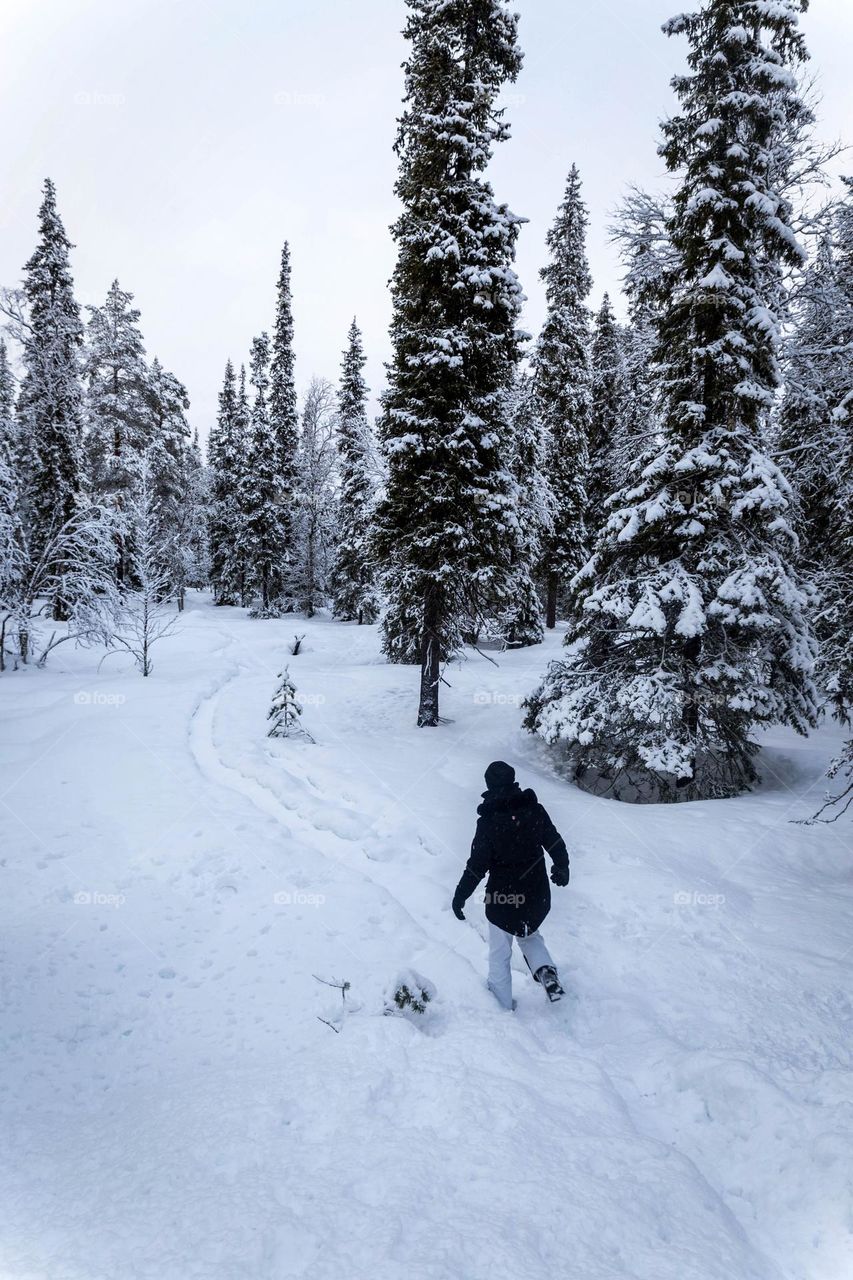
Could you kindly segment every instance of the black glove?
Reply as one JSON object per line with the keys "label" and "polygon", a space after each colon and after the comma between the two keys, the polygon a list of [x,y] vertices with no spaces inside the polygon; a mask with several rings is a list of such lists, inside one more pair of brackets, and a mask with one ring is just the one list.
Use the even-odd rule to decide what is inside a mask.
{"label": "black glove", "polygon": [[553,863],[550,873],[551,880],[557,887],[564,887],[569,884],[570,872],[568,867],[562,868]]}
{"label": "black glove", "polygon": [[465,921],[465,917],[463,909],[464,905],[464,900],[457,895],[452,899],[452,910],[457,919]]}

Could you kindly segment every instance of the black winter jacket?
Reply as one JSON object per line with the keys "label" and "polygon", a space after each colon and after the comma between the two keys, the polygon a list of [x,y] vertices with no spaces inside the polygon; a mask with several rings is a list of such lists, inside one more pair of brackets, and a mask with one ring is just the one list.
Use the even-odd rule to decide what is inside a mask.
{"label": "black winter jacket", "polygon": [[565,843],[532,789],[523,790],[514,782],[510,788],[486,791],[478,811],[479,818],[469,859],[456,891],[455,899],[464,903],[487,873],[486,917],[492,923],[517,936],[524,936],[538,929],[550,911],[550,888],[544,852],[548,853],[556,866],[568,872],[569,858]]}

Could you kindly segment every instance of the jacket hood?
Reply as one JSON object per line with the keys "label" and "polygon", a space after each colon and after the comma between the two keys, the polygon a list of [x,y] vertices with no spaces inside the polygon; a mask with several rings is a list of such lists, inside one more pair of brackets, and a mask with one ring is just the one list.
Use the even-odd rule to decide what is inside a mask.
{"label": "jacket hood", "polygon": [[517,782],[513,782],[509,787],[498,789],[490,789],[482,793],[482,802],[478,807],[478,815],[490,810],[495,811],[520,809],[532,806],[538,802],[535,792],[529,788],[522,790]]}

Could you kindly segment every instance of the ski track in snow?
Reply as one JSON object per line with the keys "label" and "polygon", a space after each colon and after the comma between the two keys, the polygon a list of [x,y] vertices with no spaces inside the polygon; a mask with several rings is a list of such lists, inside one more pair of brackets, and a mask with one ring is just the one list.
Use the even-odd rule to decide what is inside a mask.
{"label": "ski track in snow", "polygon": [[[850,1245],[850,1015],[843,942],[852,892],[846,851],[837,834],[791,827],[784,819],[832,747],[801,750],[786,737],[767,759],[778,782],[739,801],[636,813],[565,787],[539,745],[517,730],[516,690],[527,691],[548,658],[544,649],[502,657],[499,672],[475,656],[454,668],[446,701],[457,721],[432,735],[412,727],[414,673],[377,661],[375,630],[312,620],[302,655],[282,658],[290,623],[254,623],[193,596],[180,634],[163,644],[150,682],[126,671],[94,677],[91,654],[0,682],[8,741],[3,753],[10,854],[2,988],[5,1073],[0,1100],[6,1143],[0,1162],[0,1276],[38,1280],[338,1280],[476,1280],[521,1274],[544,1280],[846,1280]],[[570,996],[550,1008],[516,959],[517,1015],[501,1014],[485,987],[485,924],[474,899],[461,926],[448,901],[467,852],[484,763],[503,754],[541,794],[573,850],[573,885],[556,899],[546,930]],[[267,740],[264,719],[278,668],[289,661],[317,745]],[[409,965],[436,982],[439,998],[419,1024],[382,1014],[385,987]],[[727,911],[674,908],[677,889],[724,893]],[[124,903],[76,905],[74,889],[102,887]],[[126,698],[112,709],[75,702],[80,687]],[[339,995],[313,977],[351,980],[345,1013]],[[484,708],[482,686],[510,695]]]}

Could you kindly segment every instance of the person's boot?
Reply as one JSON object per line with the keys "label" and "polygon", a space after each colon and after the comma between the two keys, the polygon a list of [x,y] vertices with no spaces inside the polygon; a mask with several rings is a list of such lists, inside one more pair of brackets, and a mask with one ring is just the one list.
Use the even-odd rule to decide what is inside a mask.
{"label": "person's boot", "polygon": [[565,993],[559,981],[556,968],[549,965],[543,965],[535,973],[533,978],[543,986],[549,1001],[554,1002],[560,999]]}

